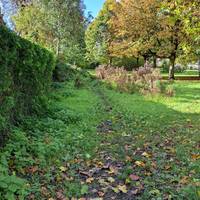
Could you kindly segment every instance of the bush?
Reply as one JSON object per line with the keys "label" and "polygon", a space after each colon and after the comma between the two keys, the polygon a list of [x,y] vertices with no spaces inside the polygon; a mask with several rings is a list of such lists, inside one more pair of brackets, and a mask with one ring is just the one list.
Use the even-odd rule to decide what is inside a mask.
{"label": "bush", "polygon": [[129,71],[133,71],[132,70],[142,66],[144,65],[144,60],[143,58],[139,58],[137,62],[137,59],[133,57],[123,57],[121,58],[113,58],[113,65],[119,67],[125,67],[123,68]]}
{"label": "bush", "polygon": [[154,69],[148,66],[141,67],[137,70],[138,71],[134,70],[131,72],[126,71],[123,67],[121,68],[107,67],[109,66],[101,65],[103,66],[99,66],[96,70],[96,74],[99,79],[104,80],[105,80],[110,83],[116,85],[117,89],[123,92],[128,92],[132,93],[135,92],[139,92],[143,94],[153,93],[164,93],[168,95],[169,96],[173,96],[173,89],[172,87],[170,88],[164,85],[165,84],[161,81],[161,77],[159,69]]}
{"label": "bush", "polygon": [[10,121],[17,121],[22,117],[20,116],[28,115],[33,113],[37,113],[42,110],[46,102],[47,94],[50,84],[52,76],[52,71],[54,67],[54,58],[52,54],[47,50],[24,39],[18,36],[14,33],[2,25],[0,28],[0,93],[0,133],[5,132],[8,126]]}
{"label": "bush", "polygon": [[73,78],[75,74],[75,70],[70,66],[72,65],[67,64],[63,61],[57,60],[56,66],[53,72],[53,80],[59,82],[70,81],[68,80],[73,79]]}

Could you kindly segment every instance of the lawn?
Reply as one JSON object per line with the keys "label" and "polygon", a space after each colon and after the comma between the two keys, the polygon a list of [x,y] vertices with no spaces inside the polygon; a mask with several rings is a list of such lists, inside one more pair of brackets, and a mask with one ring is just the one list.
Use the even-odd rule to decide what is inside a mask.
{"label": "lawn", "polygon": [[[199,74],[198,70],[185,70],[185,71],[177,73],[175,73],[175,77],[180,77],[185,76],[188,77],[186,76],[191,77],[198,77],[199,75]],[[163,78],[164,77],[167,77],[168,75],[167,71],[166,73],[162,73]]]}
{"label": "lawn", "polygon": [[43,116],[26,118],[19,127],[14,127],[12,136],[5,147],[0,153],[1,163],[0,190],[0,199],[6,194],[9,200],[15,199],[13,192],[20,197],[26,196],[26,199],[97,199],[154,199],[186,199],[195,200],[199,199],[200,187],[199,138],[200,125],[200,82],[174,82],[176,93],[174,97],[154,96],[143,96],[135,94],[120,93],[95,80],[86,80],[82,87],[76,88],[73,82],[61,83],[54,83],[51,95],[51,99],[48,113]]}

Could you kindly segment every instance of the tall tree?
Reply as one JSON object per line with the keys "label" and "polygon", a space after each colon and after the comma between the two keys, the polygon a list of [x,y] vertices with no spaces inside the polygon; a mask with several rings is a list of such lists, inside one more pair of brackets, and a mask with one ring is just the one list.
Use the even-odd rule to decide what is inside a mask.
{"label": "tall tree", "polygon": [[147,1],[140,0],[136,1],[136,0],[130,1],[132,0],[123,0],[119,1],[117,9],[114,16],[110,21],[111,27],[113,32],[115,36],[110,48],[113,54],[118,55],[124,55],[131,56],[131,55],[136,57],[143,56],[146,61],[149,57],[153,57],[155,66],[156,68],[156,62],[157,48],[160,42],[158,39],[157,33],[160,27],[157,16],[160,4],[157,0],[145,0]]}
{"label": "tall tree", "polygon": [[[184,27],[184,19],[179,10],[181,3],[185,2],[181,0],[174,0],[176,1],[168,0],[161,1],[153,0],[122,0],[118,2],[119,6],[110,22],[113,32],[115,36],[111,46],[112,53],[118,55],[123,54],[127,55],[132,54],[136,56],[141,54],[144,58],[149,57],[153,57],[155,62],[155,57],[165,58],[169,58],[171,62],[171,66],[169,72],[169,79],[174,79],[174,70],[176,58],[183,53],[183,46],[186,42],[190,36],[186,34]],[[188,5],[185,6],[189,9]]]}
{"label": "tall tree", "polygon": [[15,24],[16,31],[20,33],[21,36],[38,43],[54,51],[57,56],[63,59],[71,61],[71,56],[69,59],[69,52],[73,51],[73,49],[82,51],[84,47],[84,25],[85,21],[84,14],[84,3],[80,0],[51,0],[47,1],[45,0],[37,1],[39,0],[34,0],[24,7],[19,8],[19,10],[15,16],[13,17]]}
{"label": "tall tree", "polygon": [[113,14],[112,10],[116,5],[116,1],[114,0],[106,0],[101,11],[100,11],[98,15],[94,20],[88,27],[86,33],[85,39],[86,43],[86,55],[87,59],[91,62],[104,63],[110,63],[110,65],[112,61],[112,57],[109,50],[109,46],[111,42],[112,38],[108,22]]}

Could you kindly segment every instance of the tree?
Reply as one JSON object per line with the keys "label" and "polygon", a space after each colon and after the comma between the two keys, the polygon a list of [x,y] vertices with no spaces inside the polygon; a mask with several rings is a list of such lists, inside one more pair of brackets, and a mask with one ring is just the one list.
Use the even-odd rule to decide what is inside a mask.
{"label": "tree", "polygon": [[104,4],[102,9],[94,20],[88,27],[86,31],[85,42],[86,40],[86,56],[89,61],[95,63],[107,63],[111,64],[112,62],[112,57],[109,50],[109,46],[111,42],[112,38],[108,22],[110,19],[112,15],[112,11],[116,4],[116,0],[106,0]]}
{"label": "tree", "polygon": [[109,22],[111,26],[112,31],[115,36],[110,47],[112,54],[116,56],[133,56],[138,57],[143,56],[145,60],[152,56],[154,57],[154,63],[156,66],[156,46],[157,40],[153,37],[156,37],[156,33],[159,28],[159,25],[157,21],[157,12],[159,3],[155,0],[149,0],[145,1],[141,0],[137,1],[123,0],[118,2],[117,9],[114,10],[114,15]]}
{"label": "tree", "polygon": [[[112,30],[115,35],[114,39],[110,48],[113,55],[132,55],[136,56],[140,55],[144,57],[146,61],[148,57],[154,57],[154,66],[156,63],[156,57],[163,58],[169,58],[171,62],[171,66],[169,70],[169,79],[174,79],[174,72],[175,62],[178,56],[184,54],[183,47],[190,39],[191,35],[187,34],[186,35],[185,22],[192,23],[188,15],[182,13],[186,13],[187,9],[191,10],[190,9],[191,4],[187,4],[182,0],[166,0],[162,1],[152,0],[122,0],[118,2],[118,7],[110,21],[111,26]],[[180,12],[183,7],[185,12]],[[193,15],[195,13],[192,11]]]}
{"label": "tree", "polygon": [[83,13],[84,11],[84,5],[81,0],[50,0],[48,1],[44,0],[40,1],[36,0],[32,0],[27,6],[21,7],[17,13],[13,18],[15,23],[15,29],[21,36],[38,43],[50,49],[61,59],[67,60],[71,60],[68,56],[74,47],[75,45],[81,52],[84,48],[84,38],[85,18]]}

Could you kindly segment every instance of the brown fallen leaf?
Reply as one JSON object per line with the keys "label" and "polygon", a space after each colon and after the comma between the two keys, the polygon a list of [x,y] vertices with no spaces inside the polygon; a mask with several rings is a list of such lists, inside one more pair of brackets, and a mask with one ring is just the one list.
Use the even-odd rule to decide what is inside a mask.
{"label": "brown fallen leaf", "polygon": [[98,194],[99,197],[102,197],[106,194],[103,192],[99,191]]}
{"label": "brown fallen leaf", "polygon": [[103,169],[109,169],[110,165],[110,163],[105,164],[102,168]]}
{"label": "brown fallen leaf", "polygon": [[37,172],[38,170],[38,166],[32,166],[30,167],[25,170],[29,173],[33,174]]}
{"label": "brown fallen leaf", "polygon": [[41,194],[45,196],[48,196],[49,194],[48,189],[45,187],[41,187]]}
{"label": "brown fallen leaf", "polygon": [[128,177],[133,181],[137,181],[141,178],[139,176],[132,174]]}
{"label": "brown fallen leaf", "polygon": [[179,183],[183,185],[184,185],[188,184],[190,180],[189,181],[190,177],[186,176],[182,177],[182,178]]}
{"label": "brown fallen leaf", "polygon": [[64,195],[62,191],[61,190],[57,192],[56,193],[56,198],[59,200],[67,200],[67,199]]}
{"label": "brown fallen leaf", "polygon": [[135,189],[131,191],[131,194],[135,195],[141,192],[140,191],[139,189]]}
{"label": "brown fallen leaf", "polygon": [[133,159],[129,156],[126,156],[126,162],[131,162],[132,160]]}
{"label": "brown fallen leaf", "polygon": [[200,154],[192,154],[191,158],[192,156],[192,160],[196,160],[195,161],[199,159],[200,159]]}
{"label": "brown fallen leaf", "polygon": [[164,168],[166,169],[164,170],[168,170],[172,168],[171,167],[170,165],[166,165]]}
{"label": "brown fallen leaf", "polygon": [[111,166],[110,165],[108,173],[111,174],[113,174],[117,175],[118,173],[118,169],[116,167],[112,166]]}

